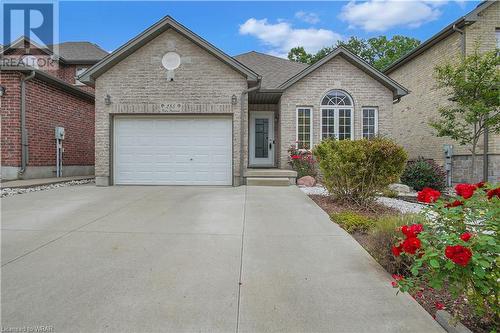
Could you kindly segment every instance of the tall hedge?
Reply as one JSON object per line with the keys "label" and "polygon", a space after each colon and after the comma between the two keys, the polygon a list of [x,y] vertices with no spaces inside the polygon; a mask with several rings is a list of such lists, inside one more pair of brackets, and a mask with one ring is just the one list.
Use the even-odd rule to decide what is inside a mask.
{"label": "tall hedge", "polygon": [[381,191],[390,184],[398,181],[405,167],[407,155],[403,148],[387,138],[376,138],[369,140],[342,140],[328,139],[321,142],[314,148],[313,153],[319,163],[319,167],[322,173],[324,183],[331,195],[336,199],[350,201],[360,204],[365,204],[371,201],[377,192]]}

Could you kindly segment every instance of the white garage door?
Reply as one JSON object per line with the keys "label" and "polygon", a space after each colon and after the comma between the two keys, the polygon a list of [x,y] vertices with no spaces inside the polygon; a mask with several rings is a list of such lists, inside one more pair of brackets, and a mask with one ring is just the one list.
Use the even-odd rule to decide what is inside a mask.
{"label": "white garage door", "polygon": [[232,118],[202,117],[181,118],[165,116],[166,117],[116,117],[114,124],[114,178],[115,184],[144,184],[167,185],[232,185]]}

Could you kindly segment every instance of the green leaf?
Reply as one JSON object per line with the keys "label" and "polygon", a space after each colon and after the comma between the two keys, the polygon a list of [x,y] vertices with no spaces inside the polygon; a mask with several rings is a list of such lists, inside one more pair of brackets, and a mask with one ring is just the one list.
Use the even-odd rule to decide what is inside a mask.
{"label": "green leaf", "polygon": [[479,260],[478,262],[481,266],[485,268],[489,268],[490,267],[490,263],[488,261],[484,260]]}
{"label": "green leaf", "polygon": [[440,267],[439,262],[435,259],[431,259],[430,261],[430,265],[434,268],[438,268]]}

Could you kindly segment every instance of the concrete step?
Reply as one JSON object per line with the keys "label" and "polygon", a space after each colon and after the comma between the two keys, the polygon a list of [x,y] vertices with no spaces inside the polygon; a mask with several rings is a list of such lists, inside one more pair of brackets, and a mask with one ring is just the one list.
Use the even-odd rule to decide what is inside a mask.
{"label": "concrete step", "polygon": [[289,178],[285,178],[255,177],[246,177],[246,182],[248,186],[289,186],[290,184],[290,180]]}
{"label": "concrete step", "polygon": [[297,172],[292,170],[276,169],[247,169],[245,172],[244,176],[246,177],[273,178],[282,178],[280,177],[289,178],[296,178],[297,176]]}

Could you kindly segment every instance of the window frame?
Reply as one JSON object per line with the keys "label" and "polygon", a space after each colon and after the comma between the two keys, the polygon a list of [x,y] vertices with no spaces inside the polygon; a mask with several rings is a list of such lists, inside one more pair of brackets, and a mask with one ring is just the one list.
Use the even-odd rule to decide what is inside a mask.
{"label": "window frame", "polygon": [[365,127],[364,120],[365,122],[364,111],[367,110],[374,110],[374,132],[373,136],[376,137],[378,134],[379,129],[378,122],[379,118],[378,115],[379,111],[378,107],[374,106],[363,106],[361,109],[361,136],[364,140],[365,138],[369,138],[365,137],[364,128]]}
{"label": "window frame", "polygon": [[309,110],[310,123],[309,128],[310,133],[309,134],[310,147],[306,150],[311,150],[313,146],[313,107],[307,106],[298,106],[297,105],[295,114],[296,120],[296,143],[295,145],[298,150],[299,148],[299,110]]}
{"label": "window frame", "polygon": [[[332,89],[323,95],[320,101],[320,140],[324,140],[323,135],[324,137],[323,126],[323,112],[326,110],[334,110],[334,131],[333,136],[339,141],[340,132],[339,134],[340,125],[339,110],[349,110],[350,114],[350,140],[354,140],[354,132],[355,112],[354,101],[351,95],[346,91],[339,89]],[[339,92],[345,95],[349,100],[349,105],[332,105],[322,104],[324,100],[328,95],[334,92]]]}

